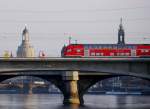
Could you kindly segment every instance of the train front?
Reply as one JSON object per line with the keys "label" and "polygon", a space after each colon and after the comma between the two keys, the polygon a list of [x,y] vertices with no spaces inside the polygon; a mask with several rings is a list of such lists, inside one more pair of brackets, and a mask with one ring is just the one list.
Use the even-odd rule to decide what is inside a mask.
{"label": "train front", "polygon": [[81,44],[70,44],[68,45],[63,47],[61,51],[61,57],[83,57],[84,55],[84,46]]}

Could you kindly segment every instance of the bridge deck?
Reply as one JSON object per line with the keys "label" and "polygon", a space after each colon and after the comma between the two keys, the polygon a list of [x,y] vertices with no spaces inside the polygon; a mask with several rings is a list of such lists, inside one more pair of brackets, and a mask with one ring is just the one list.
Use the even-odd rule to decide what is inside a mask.
{"label": "bridge deck", "polygon": [[0,61],[126,61],[124,62],[131,61],[143,61],[141,62],[146,61],[150,61],[150,57],[145,58],[133,57],[108,57],[94,58],[68,58],[54,57],[39,58],[34,57],[36,58],[4,58],[0,57]]}

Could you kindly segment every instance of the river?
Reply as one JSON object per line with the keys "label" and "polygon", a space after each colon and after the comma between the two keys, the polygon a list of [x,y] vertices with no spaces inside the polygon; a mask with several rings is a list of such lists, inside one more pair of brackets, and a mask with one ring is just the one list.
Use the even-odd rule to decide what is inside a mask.
{"label": "river", "polygon": [[63,97],[62,95],[52,94],[35,94],[31,95],[17,94],[0,94],[0,109],[150,109],[150,96],[130,95],[108,95],[85,95],[84,98],[85,104],[83,107],[71,106],[70,107],[62,105]]}

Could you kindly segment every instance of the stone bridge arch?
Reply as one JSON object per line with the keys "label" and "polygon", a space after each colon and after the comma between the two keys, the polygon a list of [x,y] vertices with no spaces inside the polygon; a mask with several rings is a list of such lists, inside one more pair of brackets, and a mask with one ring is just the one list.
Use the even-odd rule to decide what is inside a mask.
{"label": "stone bridge arch", "polygon": [[150,75],[148,74],[143,74],[142,72],[140,73],[134,72],[130,72],[120,71],[116,72],[116,70],[108,70],[107,69],[98,71],[97,70],[91,71],[87,70],[89,71],[80,71],[79,78],[80,78],[78,82],[79,95],[81,104],[84,104],[84,102],[83,98],[84,94],[88,91],[89,88],[98,82],[103,80],[105,79],[121,76],[130,76],[139,78],[150,81]]}
{"label": "stone bridge arch", "polygon": [[[61,77],[57,75],[58,76],[54,75],[50,75],[52,76],[46,75],[41,76],[43,75],[23,75],[25,74],[17,75],[9,75],[5,74],[7,75],[0,75],[0,82],[2,82],[6,80],[11,79],[18,77],[24,76],[36,78],[39,78],[48,82],[49,82],[59,89],[62,94],[63,92],[61,87],[60,89],[61,84],[56,80],[60,80],[61,78]],[[24,71],[27,72],[29,71]],[[23,86],[18,86],[21,87]],[[13,72],[14,74],[14,71]]]}
{"label": "stone bridge arch", "polygon": [[[71,88],[76,89],[77,92],[78,90],[77,91],[76,77],[74,81],[73,77],[74,78],[72,75],[72,71],[69,71],[67,74],[67,71],[59,71],[53,70],[55,71],[47,70],[10,70],[8,71],[4,71],[2,72],[1,70],[0,75],[0,81],[4,81],[4,80],[19,76],[29,76],[41,78],[41,79],[46,80],[50,82],[56,86],[64,96],[64,98],[63,103],[68,105],[68,104],[72,103],[70,104],[79,104],[78,94],[74,93],[74,91],[70,92],[70,90]],[[72,84],[75,85],[75,88],[72,87]],[[72,92],[73,94],[73,99],[72,96]]]}
{"label": "stone bridge arch", "polygon": [[[109,76],[105,78],[106,77],[102,78],[99,78],[93,82],[93,85],[91,81],[91,84],[88,85],[90,86],[88,86],[86,91],[84,92],[87,92],[92,86],[97,84],[97,83],[111,79],[119,77],[126,77],[124,79],[130,78],[131,79],[138,79],[138,81],[140,81],[147,83],[147,86],[150,82],[150,80],[146,78],[147,79],[135,76],[127,75],[129,76],[125,75],[117,75],[113,76]],[[121,82],[124,83],[124,82],[125,81]],[[136,77],[134,78],[131,77]],[[132,82],[131,80],[130,82]],[[141,80],[139,80],[139,79],[140,79]],[[122,80],[121,79],[121,81],[122,81]]]}
{"label": "stone bridge arch", "polygon": [[[37,76],[33,75],[32,77],[32,75],[28,76],[23,75],[23,76],[18,75],[16,76],[6,76],[8,77],[4,76],[1,76],[0,78],[2,83],[3,83],[2,85],[15,87],[24,88],[24,86],[25,84],[29,86],[29,92],[25,92],[25,93],[29,93],[29,94],[31,93],[32,95],[32,89],[35,88],[42,87],[40,88],[45,87],[49,88],[47,87],[50,85],[54,85],[56,88],[56,86],[52,81],[48,81],[47,79]],[[32,83],[35,81],[40,81],[44,82],[43,84],[39,83]],[[51,80],[53,79],[48,78]],[[2,77],[4,78],[1,78]]]}

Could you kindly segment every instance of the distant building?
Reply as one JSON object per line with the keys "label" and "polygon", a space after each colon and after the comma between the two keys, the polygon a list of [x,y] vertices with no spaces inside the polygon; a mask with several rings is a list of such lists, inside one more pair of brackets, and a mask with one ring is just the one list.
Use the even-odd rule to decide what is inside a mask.
{"label": "distant building", "polygon": [[29,40],[30,42],[29,37],[29,33],[26,27],[25,28],[22,33],[22,43],[21,43],[19,47],[18,45],[17,56],[18,57],[24,58],[29,57],[35,57],[35,51],[33,47],[32,45],[31,47]]}

